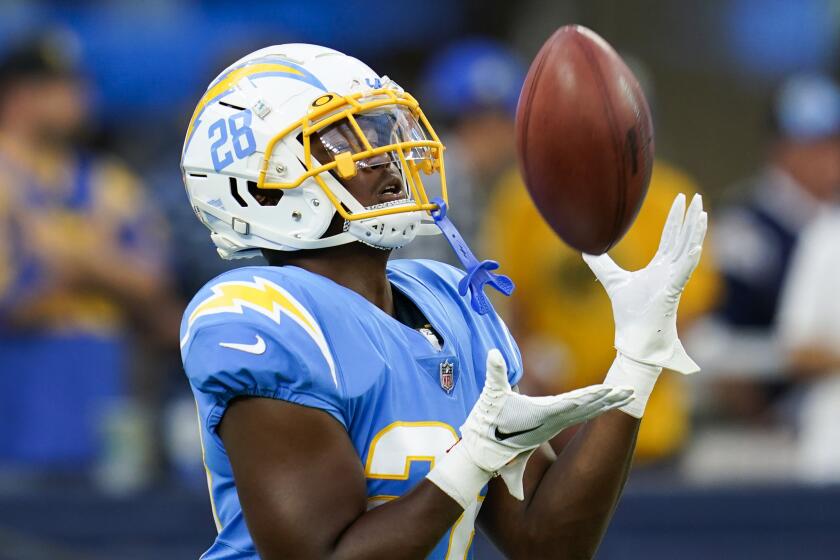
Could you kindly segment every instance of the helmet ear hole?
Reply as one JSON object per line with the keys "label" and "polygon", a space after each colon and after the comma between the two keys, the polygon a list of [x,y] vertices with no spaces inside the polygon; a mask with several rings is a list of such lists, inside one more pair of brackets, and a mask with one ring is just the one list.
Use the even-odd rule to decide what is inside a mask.
{"label": "helmet ear hole", "polygon": [[247,183],[247,188],[250,195],[262,206],[276,206],[280,201],[284,195],[284,191],[279,189],[267,189],[259,188],[256,182],[248,180]]}

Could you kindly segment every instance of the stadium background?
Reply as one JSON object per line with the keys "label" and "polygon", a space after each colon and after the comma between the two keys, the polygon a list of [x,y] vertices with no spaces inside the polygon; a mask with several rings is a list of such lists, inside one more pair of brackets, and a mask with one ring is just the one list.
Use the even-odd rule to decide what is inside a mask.
{"label": "stadium background", "polygon": [[[550,257],[516,248],[550,242],[546,229],[534,228],[531,238],[512,238],[530,218],[511,167],[509,93],[517,90],[521,71],[551,32],[567,22],[588,25],[612,43],[638,72],[654,108],[658,163],[653,190],[668,199],[672,190],[703,190],[709,203],[713,237],[717,221],[727,221],[704,262],[696,293],[686,295],[682,328],[707,370],[687,385],[669,380],[655,411],[645,418],[650,427],[626,492],[598,558],[834,558],[840,545],[840,471],[814,474],[801,464],[801,412],[809,392],[836,368],[805,376],[787,364],[786,346],[776,336],[775,312],[765,323],[734,304],[729,252],[753,250],[727,217],[744,204],[751,187],[742,182],[772,161],[780,140],[803,142],[794,126],[769,126],[799,112],[775,96],[790,78],[806,73],[837,77],[840,48],[840,0],[718,0],[706,2],[585,0],[381,3],[287,0],[239,2],[179,0],[46,2],[8,0],[0,3],[0,59],[26,44],[50,43],[89,84],[91,118],[74,147],[113,166],[113,184],[127,184],[118,202],[131,227],[158,230],[138,249],[155,262],[161,301],[146,301],[146,314],[90,325],[81,320],[59,328],[50,320],[20,321],[12,303],[41,296],[9,281],[28,263],[14,251],[2,252],[12,235],[4,228],[0,240],[0,423],[0,559],[197,558],[214,534],[196,436],[194,409],[178,360],[171,320],[200,285],[224,268],[201,225],[191,215],[179,174],[180,144],[195,102],[214,75],[239,56],[264,45],[288,42],[316,42],[353,54],[415,93],[438,129],[452,144],[447,165],[461,153],[485,153],[470,165],[452,164],[463,183],[460,222],[486,254],[517,270],[555,271],[559,276],[519,277],[521,305],[504,305],[528,359],[534,390],[560,390],[599,380],[554,366],[594,352],[560,324],[570,314],[588,338],[609,341],[612,332],[603,299],[581,300],[573,290],[576,268],[560,248]],[[746,326],[767,336],[762,350],[715,347],[716,341]],[[642,264],[650,242],[639,232],[623,248],[624,263]],[[9,193],[26,189],[26,181],[6,168],[0,143],[0,183]],[[658,232],[659,211],[653,201],[640,218],[639,231]],[[485,55],[492,63],[475,85],[463,76]],[[62,224],[61,236],[84,234],[85,222]],[[561,306],[547,319],[532,311],[549,300]],[[840,138],[840,116],[825,135]],[[119,314],[121,299],[101,296]],[[479,558],[495,554],[480,542]],[[827,441],[840,433],[829,421]],[[434,255],[439,245],[412,251]],[[605,372],[594,358],[584,366]]]}

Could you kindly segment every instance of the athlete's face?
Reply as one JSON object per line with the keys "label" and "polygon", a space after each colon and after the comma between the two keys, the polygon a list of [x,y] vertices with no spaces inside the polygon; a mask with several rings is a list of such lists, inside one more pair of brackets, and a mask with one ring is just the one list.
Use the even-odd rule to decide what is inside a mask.
{"label": "athlete's face", "polygon": [[[389,154],[381,154],[361,161],[353,178],[344,179],[334,174],[339,181],[358,201],[364,208],[406,198],[407,194],[398,166]],[[333,161],[333,152],[349,151],[355,153],[365,150],[350,124],[345,121],[341,121],[317,133],[313,138],[311,144],[312,155],[321,164]],[[359,121],[369,139],[376,132],[364,128],[364,120]]]}

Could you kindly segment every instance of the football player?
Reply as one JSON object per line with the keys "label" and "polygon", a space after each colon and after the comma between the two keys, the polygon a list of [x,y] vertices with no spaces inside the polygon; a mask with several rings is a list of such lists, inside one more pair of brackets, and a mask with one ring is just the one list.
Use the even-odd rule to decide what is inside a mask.
{"label": "football player", "polygon": [[[603,383],[556,396],[534,398],[519,394],[515,387],[523,373],[518,348],[480,290],[485,280],[507,291],[506,279],[489,273],[495,263],[476,261],[447,217],[443,147],[414,98],[352,57],[315,45],[291,44],[262,48],[231,65],[211,83],[190,120],[181,163],[191,204],[224,258],[264,255],[271,266],[241,268],[219,276],[200,290],[185,312],[181,333],[182,358],[197,404],[217,539],[203,558],[469,558],[476,520],[503,552],[512,557],[589,557],[594,554],[626,479],[637,430],[648,397],[663,367],[687,373],[698,370],[677,339],[675,316],[680,295],[699,258],[707,220],[698,196],[686,212],[684,196],[676,198],[657,253],[647,268],[631,273],[618,268],[607,255],[585,258],[613,300],[618,354]],[[388,261],[390,250],[437,230],[443,230],[468,272],[431,261]],[[590,419],[558,457],[546,443],[565,428]],[[423,187],[422,174],[440,173],[442,196],[434,200]]]}

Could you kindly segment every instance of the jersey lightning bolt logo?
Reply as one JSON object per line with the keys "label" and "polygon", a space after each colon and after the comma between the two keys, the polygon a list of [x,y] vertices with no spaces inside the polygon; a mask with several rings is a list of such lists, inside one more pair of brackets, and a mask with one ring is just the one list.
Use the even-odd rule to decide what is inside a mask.
{"label": "jersey lightning bolt logo", "polygon": [[264,315],[280,325],[281,316],[285,315],[294,321],[313,339],[329,365],[334,383],[338,386],[334,362],[322,331],[313,317],[291,294],[276,284],[263,278],[254,276],[254,282],[242,281],[222,282],[211,287],[213,294],[197,305],[188,318],[185,333],[181,340],[182,349],[187,343],[194,323],[201,317],[222,313],[230,313],[243,314],[245,309],[250,309]]}

